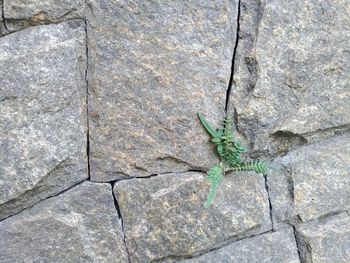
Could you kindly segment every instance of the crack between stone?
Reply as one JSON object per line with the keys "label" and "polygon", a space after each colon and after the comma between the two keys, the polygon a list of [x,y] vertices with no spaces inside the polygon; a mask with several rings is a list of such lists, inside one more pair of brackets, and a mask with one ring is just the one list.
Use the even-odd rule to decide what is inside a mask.
{"label": "crack between stone", "polygon": [[39,203],[44,201],[58,196],[65,193],[66,192],[83,183],[87,180],[86,179],[81,181],[80,181],[69,187],[53,195],[51,195],[45,198],[40,200],[29,206],[21,210],[16,213],[9,216],[0,220],[0,222],[1,222],[19,214],[25,211],[30,209]]}
{"label": "crack between stone", "polygon": [[293,231],[297,249],[300,262],[301,263],[313,263],[312,252],[312,248],[309,241],[307,237],[303,236],[302,233],[298,233],[298,230],[293,225]]}
{"label": "crack between stone", "polygon": [[228,114],[229,106],[230,95],[234,81],[235,60],[236,58],[237,51],[239,40],[240,26],[241,6],[241,2],[242,1],[238,0],[237,16],[236,25],[236,36],[235,43],[233,51],[232,61],[231,66],[231,70],[230,77],[228,85],[226,92],[225,112],[226,116]]}
{"label": "crack between stone", "polygon": [[350,131],[350,124],[342,124],[344,125],[340,125],[326,128],[322,129],[318,129],[313,131],[301,134],[299,135],[303,136],[308,137],[313,135],[322,134],[322,133],[334,131],[336,133],[332,136],[330,136],[326,139],[331,138],[340,135],[349,131]]}
{"label": "crack between stone", "polygon": [[176,172],[170,172],[157,174],[153,174],[145,176],[137,176],[131,177],[126,174],[124,175],[128,176],[128,177],[117,179],[109,181],[98,181],[90,180],[91,182],[98,183],[113,183],[130,180],[137,179],[147,179],[160,176],[165,176],[173,174],[186,173],[194,172],[206,174],[206,170],[204,169],[190,169],[188,170]]}
{"label": "crack between stone", "polygon": [[221,246],[213,248],[210,248],[199,253],[193,256],[189,255],[170,255],[163,258],[157,259],[150,262],[152,263],[158,263],[163,262],[167,260],[178,260],[193,259],[198,258],[203,255],[209,254],[209,253],[217,251],[223,248],[231,245],[235,243],[240,241],[247,240],[258,237],[259,236],[270,233],[274,233],[273,232],[272,230],[268,230],[257,234],[253,234],[245,237],[239,238],[234,238],[235,236],[239,236],[239,234],[234,236],[230,238],[227,238],[231,241],[222,241],[223,244]]}
{"label": "crack between stone", "polygon": [[2,23],[4,27],[5,31],[7,31],[6,33],[9,31],[6,24],[4,10],[4,3],[5,2],[1,1],[2,3],[2,7],[1,5],[2,9],[1,7],[2,11],[1,9],[2,14],[1,12]]}
{"label": "crack between stone", "polygon": [[87,127],[86,134],[86,146],[87,164],[88,180],[91,180],[90,169],[90,142],[89,137],[90,139],[89,131],[90,127],[89,126],[89,82],[88,78],[89,68],[89,61],[88,32],[88,22],[85,18],[85,40],[86,50],[85,48],[86,56],[86,64],[85,73],[86,93],[86,123]]}
{"label": "crack between stone", "polygon": [[295,226],[293,226],[293,232],[296,246],[297,250],[300,263],[307,263],[302,259],[301,252],[302,254],[301,250],[300,245],[298,241],[298,237],[297,232]]}
{"label": "crack between stone", "polygon": [[267,195],[269,206],[269,213],[272,229],[274,230],[273,216],[272,213],[272,205],[270,196],[268,183],[267,176],[268,175],[264,175],[265,184],[265,188]]}
{"label": "crack between stone", "polygon": [[123,235],[123,241],[127,255],[128,259],[128,262],[131,263],[130,253],[129,252],[126,242],[126,235],[124,229],[124,224],[122,215],[119,204],[118,203],[117,199],[113,191],[113,190],[115,183],[113,182],[109,183],[111,184],[112,190],[112,194],[114,202],[115,207],[119,218],[121,223],[121,227]]}
{"label": "crack between stone", "polygon": [[[275,138],[283,137],[290,138],[295,137],[300,138],[305,141],[305,143],[289,148],[281,153],[278,153],[274,156],[271,158],[275,159],[275,158],[287,155],[291,152],[296,150],[302,147],[308,147],[331,139],[342,135],[348,132],[350,132],[350,124],[343,124],[345,125],[341,125],[322,129],[318,129],[310,132],[304,133],[294,133],[290,131],[286,130],[277,130],[270,134],[269,135],[270,137]],[[327,132],[331,132],[334,131],[334,134],[327,136],[326,137],[319,140],[316,140],[309,142],[309,138],[314,135],[321,135]]]}
{"label": "crack between stone", "polygon": [[[6,23],[6,21],[12,21],[12,19],[3,20],[4,27],[7,32],[6,33],[3,37],[11,34],[23,31],[29,28],[40,26],[52,25],[64,23],[69,21],[80,20],[86,20],[83,18],[72,18],[61,21],[57,21],[43,24],[38,24],[27,26],[29,27],[22,28],[18,30],[14,30],[12,31],[8,30]],[[20,20],[16,20],[14,21],[18,21]],[[25,20],[23,21],[28,21],[26,20]]]}
{"label": "crack between stone", "polygon": [[[70,16],[78,9],[75,8],[69,11],[68,11],[60,16],[56,17],[49,18],[46,12],[42,11],[36,14],[31,17],[23,18],[10,18],[5,20],[3,16],[4,25],[5,29],[10,33],[16,32],[31,27],[53,24],[57,24],[71,20],[82,19],[84,19],[82,17],[78,15],[74,16]],[[16,24],[21,29],[17,30],[9,30],[6,23],[5,22]],[[40,15],[40,14],[44,15],[45,19],[44,20],[36,21],[34,20],[35,16]],[[3,14],[4,15],[4,11]]]}

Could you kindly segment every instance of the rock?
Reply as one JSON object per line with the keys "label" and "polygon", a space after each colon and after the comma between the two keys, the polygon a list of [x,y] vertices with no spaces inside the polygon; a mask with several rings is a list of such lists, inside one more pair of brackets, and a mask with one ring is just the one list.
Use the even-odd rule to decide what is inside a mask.
{"label": "rock", "polygon": [[6,34],[6,30],[3,19],[3,0],[0,0],[0,37],[1,37]]}
{"label": "rock", "polygon": [[236,242],[227,246],[192,259],[180,261],[184,263],[205,263],[209,262],[226,263],[228,262],[233,263],[262,263],[260,262],[269,263],[300,263],[296,243],[292,229],[291,229],[265,234]]}
{"label": "rock", "polygon": [[28,0],[24,1],[20,0],[3,0],[4,4],[4,17],[6,20],[6,24],[9,31],[15,31],[36,25],[40,25],[45,24],[62,22],[67,20],[79,18],[84,18],[85,8],[84,0],[47,0],[43,1],[39,0]]}
{"label": "rock", "polygon": [[288,1],[284,0],[258,1],[242,0],[240,32],[240,39],[237,51],[238,56],[235,62],[235,84],[231,96],[231,108],[236,107],[238,123],[238,129],[251,141],[253,150],[257,153],[272,156],[285,153],[289,150],[303,144],[316,142],[350,129],[350,81],[348,77],[350,73],[350,26],[349,11],[344,7],[348,6],[348,0],[342,0],[334,2],[306,0]]}
{"label": "rock", "polygon": [[198,254],[223,245],[230,241],[247,236],[268,231],[271,227],[268,198],[265,189],[263,176],[252,173],[238,173],[228,175],[220,187],[214,203],[209,209],[204,209],[203,205],[209,190],[209,183],[204,179],[203,174],[196,172],[161,175],[145,179],[139,179],[123,180],[116,183],[113,191],[118,201],[124,224],[125,237],[130,257],[132,262],[146,262],[184,258]]}
{"label": "rock", "polygon": [[350,133],[348,133],[313,145],[301,147],[300,149],[291,152],[287,155],[276,159],[272,166],[272,171],[268,176],[269,191],[273,210],[275,225],[277,228],[279,223],[295,223],[300,220],[304,222],[336,212],[350,209],[350,172],[349,168],[350,158]]}
{"label": "rock", "polygon": [[84,79],[86,64],[84,23],[80,21],[72,21],[61,24],[35,27],[0,38],[0,185],[0,220],[32,205],[40,200],[56,194],[61,191],[87,178],[86,137],[86,83]]}
{"label": "rock", "polygon": [[350,216],[346,213],[340,214],[319,221],[314,221],[303,224],[297,228],[297,237],[300,247],[302,262],[309,263],[346,263],[350,262]]}
{"label": "rock", "polygon": [[89,68],[90,98],[89,102],[90,122],[91,178],[95,181],[109,181],[122,178],[148,176],[154,174],[185,171],[208,168],[217,162],[212,145],[205,131],[199,122],[196,113],[201,112],[213,123],[217,124],[223,119],[226,91],[230,75],[231,63],[236,32],[235,23],[237,8],[237,1],[160,1],[156,3],[147,1],[135,1],[131,3],[88,0],[89,9],[87,13],[89,38]]}
{"label": "rock", "polygon": [[0,248],[0,262],[6,263],[23,262],[128,262],[126,250],[124,245],[121,224],[114,206],[111,186],[107,184],[100,184],[85,182],[58,196],[47,199],[37,204],[31,208],[0,222]]}

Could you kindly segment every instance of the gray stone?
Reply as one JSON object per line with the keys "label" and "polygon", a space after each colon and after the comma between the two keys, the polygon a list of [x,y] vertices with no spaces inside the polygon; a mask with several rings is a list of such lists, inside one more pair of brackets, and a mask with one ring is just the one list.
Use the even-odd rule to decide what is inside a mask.
{"label": "gray stone", "polygon": [[307,221],[339,211],[344,211],[350,209],[350,171],[349,167],[350,159],[350,132],[343,135],[326,140],[326,141],[303,147],[275,160],[271,173],[268,176],[268,183],[274,218],[274,224],[277,228],[279,223],[295,223],[299,221]]}
{"label": "gray stone", "polygon": [[0,0],[0,37],[1,37],[6,34],[6,30],[5,25],[3,19],[3,0]]}
{"label": "gray stone", "polygon": [[297,238],[301,254],[302,262],[309,263],[346,263],[350,262],[350,217],[348,213],[345,213],[337,215],[321,220],[323,221],[314,221],[303,224],[297,228]]}
{"label": "gray stone", "polygon": [[265,232],[271,229],[268,198],[264,186],[264,176],[252,173],[239,173],[227,175],[219,190],[214,204],[208,209],[204,209],[203,205],[209,190],[209,184],[202,173],[193,172],[162,175],[145,179],[134,179],[117,182],[114,188],[114,192],[119,204],[124,224],[125,237],[130,257],[132,262],[151,262],[161,260],[172,260],[197,255],[210,249],[222,246],[231,241],[254,234]]}
{"label": "gray stone", "polygon": [[350,128],[350,78],[350,19],[347,0],[331,1],[298,0],[294,1],[281,0],[261,1],[242,0],[240,37],[235,64],[235,84],[231,96],[231,108],[236,107],[238,123],[238,129],[251,141],[253,150],[257,153],[273,156],[284,153],[297,146],[322,140]]}
{"label": "gray stone", "polygon": [[0,222],[0,262],[4,263],[25,262],[100,262],[128,262],[120,221],[114,206],[111,185],[85,182],[60,195],[40,202],[31,208]]}
{"label": "gray stone", "polygon": [[71,21],[63,24],[35,27],[0,38],[0,178],[0,218],[4,218],[21,210],[40,200],[57,193],[87,178],[86,137],[86,83],[84,78],[86,66],[85,41],[84,23],[80,21]]}
{"label": "gray stone", "polygon": [[184,263],[206,263],[210,262],[223,263],[267,263],[300,263],[296,243],[293,232],[293,229],[278,231],[280,232],[269,233],[239,241],[219,249],[192,259],[180,261]]}
{"label": "gray stone", "polygon": [[91,179],[97,181],[106,181],[130,177],[208,168],[217,161],[213,148],[206,133],[199,123],[196,113],[201,112],[206,115],[211,122],[217,123],[223,119],[226,90],[230,74],[232,55],[235,38],[235,23],[237,8],[237,1],[162,1],[152,2],[148,1],[118,2],[107,0],[98,1],[88,0],[89,9],[87,13],[89,37],[90,89],[89,105],[90,109]]}
{"label": "gray stone", "polygon": [[6,21],[6,24],[9,31],[15,31],[32,26],[37,25],[62,22],[71,19],[80,18],[84,18],[85,9],[85,5],[84,0],[44,0],[46,1],[38,0],[3,0],[4,6],[4,17]]}

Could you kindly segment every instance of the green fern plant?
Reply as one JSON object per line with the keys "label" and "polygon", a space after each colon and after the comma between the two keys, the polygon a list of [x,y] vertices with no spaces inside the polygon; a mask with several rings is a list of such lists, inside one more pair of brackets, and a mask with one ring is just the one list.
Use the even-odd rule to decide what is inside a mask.
{"label": "green fern plant", "polygon": [[204,206],[207,208],[213,203],[219,186],[223,180],[226,172],[233,171],[237,172],[240,171],[252,171],[266,175],[268,170],[267,162],[261,160],[245,161],[240,156],[248,150],[235,138],[232,126],[233,121],[229,118],[225,116],[224,123],[224,127],[220,129],[214,129],[201,113],[197,113],[201,123],[212,139],[211,141],[216,145],[217,152],[220,158],[220,162],[209,170],[207,174],[207,179],[212,184],[206,201]]}

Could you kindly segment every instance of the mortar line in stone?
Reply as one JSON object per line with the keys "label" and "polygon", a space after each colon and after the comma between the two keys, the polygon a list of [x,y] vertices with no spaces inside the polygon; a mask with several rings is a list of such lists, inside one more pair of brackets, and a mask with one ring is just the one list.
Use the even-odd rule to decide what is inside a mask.
{"label": "mortar line in stone", "polygon": [[86,55],[86,64],[85,73],[86,93],[86,123],[87,127],[86,134],[86,146],[87,164],[88,180],[92,179],[91,178],[90,171],[90,134],[89,129],[90,131],[89,122],[89,82],[88,78],[89,66],[89,61],[88,32],[88,22],[86,18],[85,19],[85,43],[86,47],[85,51]]}
{"label": "mortar line in stone", "polygon": [[69,187],[55,194],[49,196],[40,200],[29,206],[17,212],[16,213],[9,216],[0,220],[0,222],[1,222],[12,217],[17,215],[23,212],[32,208],[36,205],[44,201],[58,196],[65,193],[66,192],[83,183],[87,180],[86,179],[81,181],[80,181]]}
{"label": "mortar line in stone", "polygon": [[121,223],[121,225],[123,236],[123,241],[128,258],[128,262],[131,263],[130,255],[126,242],[126,237],[124,229],[124,224],[122,215],[119,204],[115,195],[113,191],[114,185],[116,183],[112,183],[111,181],[110,185],[111,183],[112,190],[112,194],[114,202],[115,207],[119,218]]}
{"label": "mortar line in stone", "polygon": [[229,109],[229,105],[230,95],[232,88],[234,80],[235,61],[236,57],[239,39],[240,24],[241,8],[241,2],[242,1],[238,0],[237,14],[236,27],[236,36],[235,43],[233,51],[231,66],[231,70],[230,77],[228,85],[226,92],[225,112],[226,116],[227,114]]}
{"label": "mortar line in stone", "polygon": [[300,263],[307,263],[302,260],[300,245],[298,242],[297,232],[295,226],[293,226],[293,232],[296,246],[297,250]]}

